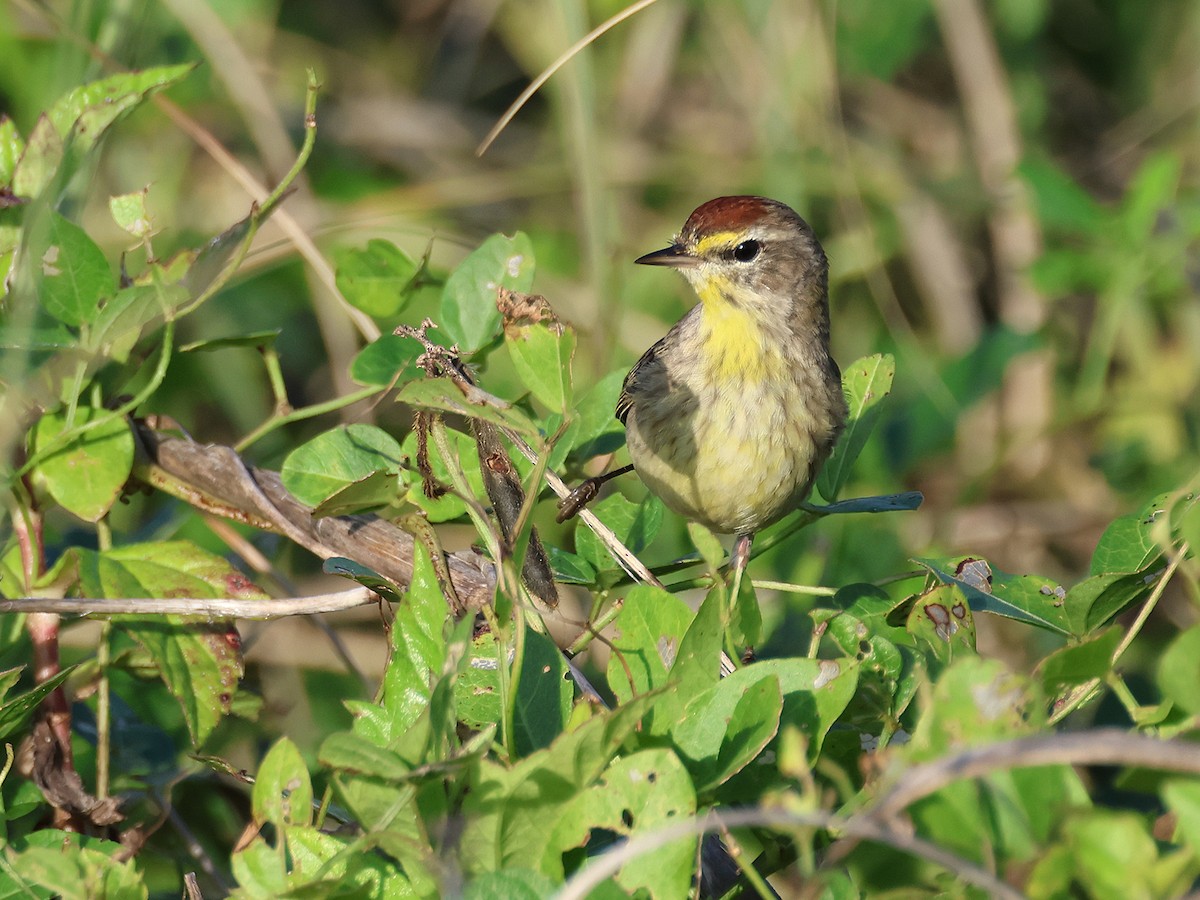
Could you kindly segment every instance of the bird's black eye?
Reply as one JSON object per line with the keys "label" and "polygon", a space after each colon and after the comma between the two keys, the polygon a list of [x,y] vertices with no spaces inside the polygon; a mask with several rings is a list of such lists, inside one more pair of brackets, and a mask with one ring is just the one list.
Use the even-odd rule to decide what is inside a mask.
{"label": "bird's black eye", "polygon": [[761,248],[760,243],[756,240],[747,240],[738,244],[733,250],[732,254],[734,259],[740,262],[749,262],[755,259],[759,255]]}

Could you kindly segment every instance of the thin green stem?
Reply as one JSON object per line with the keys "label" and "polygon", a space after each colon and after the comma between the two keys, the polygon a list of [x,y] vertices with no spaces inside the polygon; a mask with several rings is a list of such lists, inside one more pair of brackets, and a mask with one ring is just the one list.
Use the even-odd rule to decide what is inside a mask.
{"label": "thin green stem", "polygon": [[111,621],[104,620],[97,649],[97,664],[99,672],[97,691],[97,707],[96,790],[98,799],[106,799],[109,795],[111,750],[111,700],[109,670],[111,659]]}
{"label": "thin green stem", "polygon": [[382,391],[377,385],[360,389],[352,393],[281,415],[274,415],[255,428],[235,445],[234,449],[240,453],[263,437],[286,424],[311,418],[336,410],[376,395]]}
{"label": "thin green stem", "polygon": [[801,585],[775,581],[752,579],[751,583],[756,589],[773,590],[790,593],[824,596],[832,596],[837,593],[837,589],[823,586]]}

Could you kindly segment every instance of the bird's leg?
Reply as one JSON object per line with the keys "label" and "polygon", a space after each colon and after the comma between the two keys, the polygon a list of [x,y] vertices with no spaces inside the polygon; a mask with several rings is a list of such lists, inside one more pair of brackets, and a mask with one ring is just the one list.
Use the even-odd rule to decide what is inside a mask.
{"label": "bird's leg", "polygon": [[608,481],[633,470],[634,466],[630,464],[616,470],[584,480],[565,497],[559,501],[556,521],[561,524],[574,516],[597,496],[601,486]]}
{"label": "bird's leg", "polygon": [[742,577],[748,563],[753,537],[752,533],[737,534],[732,551],[730,561],[733,577],[730,597],[731,601],[735,601],[739,594]]}

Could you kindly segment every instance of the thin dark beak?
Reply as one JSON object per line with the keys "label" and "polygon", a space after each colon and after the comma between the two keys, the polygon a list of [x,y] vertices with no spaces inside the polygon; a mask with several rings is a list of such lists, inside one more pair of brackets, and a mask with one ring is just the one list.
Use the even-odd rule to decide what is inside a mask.
{"label": "thin dark beak", "polygon": [[689,253],[678,243],[669,247],[642,256],[635,260],[636,264],[682,268],[694,267],[699,264],[699,259]]}

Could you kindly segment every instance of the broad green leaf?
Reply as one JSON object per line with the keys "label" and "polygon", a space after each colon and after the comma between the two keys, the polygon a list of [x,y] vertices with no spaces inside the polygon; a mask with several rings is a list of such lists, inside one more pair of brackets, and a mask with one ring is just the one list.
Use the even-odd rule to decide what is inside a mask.
{"label": "broad green leaf", "polygon": [[759,755],[777,733],[783,709],[783,697],[778,677],[768,671],[756,680],[745,678],[723,680],[695,699],[671,729],[671,739],[700,793],[712,790],[740,771]]}
{"label": "broad green leaf", "polygon": [[288,737],[281,737],[270,749],[259,766],[252,792],[252,804],[255,821],[262,823],[269,822],[281,829],[309,825],[312,821],[313,792],[308,770],[298,749]]}
{"label": "broad green leaf", "polygon": [[498,406],[489,402],[472,402],[447,378],[427,378],[408,382],[397,394],[396,401],[416,407],[454,413],[468,418],[481,419],[502,427],[510,428],[523,435],[536,438],[540,435],[537,427],[523,412],[512,406]]}
{"label": "broad green leaf", "polygon": [[47,312],[69,326],[78,326],[95,321],[102,309],[102,301],[116,292],[116,281],[102,251],[82,229],[55,212],[50,212],[43,241],[38,245],[40,273],[39,284],[40,302]]}
{"label": "broad green leaf", "polygon": [[[224,715],[230,711],[242,670],[240,638],[231,622],[193,617],[116,615],[112,620],[148,651],[169,691],[180,702],[193,743],[201,744]],[[225,560],[186,541],[166,541],[123,546],[99,553],[77,548],[81,593],[93,598],[216,598],[267,599],[265,595]]]}
{"label": "broad green leaf", "polygon": [[111,215],[118,226],[136,238],[144,239],[152,235],[153,229],[146,203],[148,187],[141,190],[121,195],[114,195],[109,198],[109,207]]}
{"label": "broad green leaf", "polygon": [[[148,892],[134,861],[121,862],[116,858],[122,847],[117,842],[85,838],[55,829],[46,829],[27,836],[23,851],[12,853],[5,868],[27,883],[40,889],[35,897],[53,897],[59,900],[92,900],[96,897],[146,900]],[[26,890],[18,890],[8,896],[25,898],[31,896]]]}
{"label": "broad green leaf", "polygon": [[464,832],[462,845],[472,847],[472,854],[462,860],[470,873],[540,862],[539,868],[553,877],[562,878],[561,862],[556,869],[546,852],[551,843],[553,825],[563,820],[564,811],[579,793],[590,788],[641,723],[650,708],[662,698],[662,691],[635,697],[614,710],[598,711],[591,719],[559,736],[551,745],[509,766],[484,758],[472,771],[463,803]]}
{"label": "broad green leaf", "polygon": [[286,837],[287,849],[292,865],[291,883],[295,889],[289,896],[309,898],[324,897],[332,898],[377,897],[389,900],[406,900],[420,896],[397,862],[382,854],[357,852],[353,838],[328,834],[311,827],[290,828]]}
{"label": "broad green leaf", "polygon": [[350,366],[350,377],[359,384],[385,386],[403,384],[423,376],[423,372],[415,363],[425,350],[420,342],[414,338],[392,334],[386,334],[367,345],[356,355]]}
{"label": "broad green leaf", "polygon": [[461,900],[547,900],[555,894],[556,884],[542,873],[529,869],[508,868],[503,871],[482,873],[465,886]]}
{"label": "broad green leaf", "polygon": [[908,632],[932,650],[933,657],[943,665],[951,663],[955,657],[975,653],[975,627],[971,611],[961,588],[953,584],[942,584],[934,587],[917,598],[907,618],[906,627]]}
{"label": "broad green leaf", "polygon": [[271,846],[260,836],[232,854],[230,862],[233,875],[245,895],[252,900],[263,900],[285,896],[288,885],[286,859],[283,853]]}
{"label": "broad green leaf", "polygon": [[[626,702],[632,697],[666,685],[692,616],[691,612],[679,598],[659,588],[648,585],[638,585],[631,589],[624,599],[622,609],[615,625],[607,671],[608,685],[620,702]],[[656,711],[652,709],[648,726],[652,732],[657,732]]]}
{"label": "broad green leaf", "polygon": [[80,518],[94,522],[102,518],[117,499],[131,472],[134,455],[134,440],[126,420],[107,411],[88,407],[77,407],[73,425],[77,427],[102,419],[107,420],[62,443],[57,439],[66,429],[65,412],[46,414],[37,422],[32,435],[32,449],[38,453],[49,447],[56,448],[39,463],[36,470],[48,492],[61,506]]}
{"label": "broad green leaf", "polygon": [[1158,855],[1154,840],[1139,815],[1132,812],[1095,809],[1080,814],[1065,823],[1066,840],[1074,855],[1076,880],[1091,897],[1119,898],[1156,896],[1158,892],[1152,890],[1153,870]]}
{"label": "broad green leaf", "polygon": [[545,406],[554,412],[563,412],[570,409],[573,400],[571,368],[576,342],[574,331],[564,327],[560,333],[542,323],[505,327],[505,341],[517,372],[526,388]]}
{"label": "broad green leaf", "polygon": [[1085,683],[1093,679],[1102,678],[1112,669],[1113,655],[1123,636],[1123,629],[1113,626],[1080,643],[1063,647],[1044,658],[1038,667],[1042,685],[1047,694],[1052,694],[1065,688]]}
{"label": "broad green leaf", "polygon": [[1083,635],[1107,624],[1122,611],[1149,593],[1163,572],[1159,571],[1146,573],[1093,575],[1072,586],[1065,594],[1065,605],[1072,634]]}
{"label": "broad green leaf", "polygon": [[[614,493],[588,507],[632,552],[637,553],[649,544],[657,534],[662,522],[663,506],[657,498],[649,495],[640,503],[635,504],[620,494]],[[576,553],[600,571],[616,568],[617,564],[604,546],[587,525],[579,521],[575,530]]]}
{"label": "broad green leaf", "polygon": [[[455,494],[448,491],[435,499],[431,499],[426,496],[420,477],[414,477],[407,498],[420,508],[431,522],[436,523],[454,520],[465,515],[466,508],[464,502]],[[483,497],[485,493],[476,443],[473,438],[461,432],[448,428],[446,434],[450,451],[454,454],[466,477],[467,482],[474,496]],[[433,440],[428,443],[430,465],[435,479],[442,485],[448,488],[450,480],[449,470]],[[410,432],[404,440],[403,451],[415,468],[418,456],[418,440],[415,432]],[[521,468],[524,464],[523,457],[516,456],[513,461],[523,477],[527,472]]]}
{"label": "broad green leaf", "polygon": [[16,166],[25,148],[25,144],[13,121],[6,114],[0,113],[0,187],[11,185]]}
{"label": "broad green leaf", "polygon": [[48,117],[43,114],[37,121],[29,136],[12,178],[12,190],[17,197],[31,200],[39,195],[57,171],[63,156],[63,138]]}
{"label": "broad green leaf", "polygon": [[165,317],[188,299],[187,292],[179,285],[153,283],[133,285],[119,290],[106,302],[82,341],[83,346],[92,352],[103,355],[124,363],[141,335],[144,327],[157,319]]}
{"label": "broad green leaf", "polygon": [[852,465],[859,456],[878,420],[883,402],[890,392],[895,373],[895,359],[889,354],[877,354],[856,361],[843,372],[843,387],[849,406],[847,425],[832,454],[821,470],[817,480],[817,488],[827,501],[835,500],[848,479]]}
{"label": "broad green leaf", "polygon": [[316,506],[348,485],[361,480],[378,471],[398,473],[403,461],[403,454],[399,443],[380,428],[363,423],[337,427],[314,438],[292,451],[284,461],[280,475],[285,488],[301,502],[311,506]]}
{"label": "broad green leaf", "polygon": [[913,760],[933,759],[951,750],[1015,738],[1036,731],[1044,719],[1044,705],[1040,694],[1025,677],[1009,672],[1000,661],[972,655],[960,657],[941,673],[905,752]]}
{"label": "broad green leaf", "polygon": [[380,318],[392,317],[400,313],[412,295],[413,278],[418,268],[415,261],[389,241],[373,239],[368,241],[365,249],[339,248],[334,251],[337,287],[348,302],[369,315]]}
{"label": "broad green leaf", "polygon": [[1176,841],[1188,845],[1195,856],[1200,857],[1200,780],[1192,779],[1188,780],[1179,779],[1166,782],[1161,789],[1162,797],[1166,805],[1176,816]]}
{"label": "broad green leaf", "polygon": [[624,443],[624,428],[614,414],[626,373],[625,368],[607,374],[582,395],[575,407],[575,417],[570,438],[571,459],[581,461],[619,449]]}
{"label": "broad green leaf", "polygon": [[984,560],[966,557],[959,559],[942,560],[913,558],[915,562],[930,571],[942,584],[954,584],[962,589],[972,611],[992,613],[1036,625],[1060,633],[1068,633],[1067,614],[1065,608],[1065,593],[1055,581],[1037,576],[1014,576],[994,569]]}
{"label": "broad green leaf", "polygon": [[534,264],[532,243],[524,233],[518,232],[512,237],[496,234],[488,238],[449,275],[443,290],[439,322],[462,351],[470,353],[488,344],[499,331],[501,316],[497,306],[497,288],[503,287],[520,292],[528,292],[533,284]]}
{"label": "broad green leaf", "polygon": [[690,538],[704,562],[709,573],[716,577],[725,560],[726,555],[724,547],[714,533],[699,523],[693,522],[688,522],[687,529]]}
{"label": "broad green leaf", "polygon": [[1157,683],[1164,696],[1190,715],[1200,713],[1200,625],[1194,625],[1174,638],[1160,659],[1157,672]]}
{"label": "broad green leaf", "polygon": [[451,612],[439,585],[427,549],[419,542],[414,545],[413,577],[409,587],[396,609],[392,630],[391,655],[384,675],[382,706],[387,715],[390,734],[394,737],[410,727],[430,704],[436,682],[442,674],[447,658],[446,623]]}
{"label": "broad green leaf", "polygon": [[332,734],[322,742],[318,755],[321,765],[347,773],[381,778],[394,782],[401,781],[411,773],[413,766],[394,751],[365,740],[359,734],[343,731]]}
{"label": "broad green leaf", "polygon": [[1171,495],[1162,494],[1155,497],[1137,513],[1121,516],[1113,520],[1106,529],[1094,551],[1090,567],[1090,575],[1119,574],[1130,574],[1142,571],[1153,564],[1163,553],[1151,532],[1162,515],[1166,512]]}
{"label": "broad green leaf", "polygon": [[[518,754],[524,756],[547,746],[565,730],[573,697],[573,684],[561,653],[548,637],[526,628],[525,646],[514,705],[513,721],[515,744]],[[491,633],[483,633],[472,642],[470,655],[464,661],[455,685],[456,708],[461,721],[473,728],[500,724],[502,717],[499,672],[500,659],[499,646]]]}
{"label": "broad green leaf", "polygon": [[61,135],[65,136],[78,124],[76,140],[94,145],[99,140],[110,125],[152,94],[181,80],[196,67],[195,62],[119,74],[80,86],[70,91],[56,102],[49,112],[49,117]]}
{"label": "broad green leaf", "polygon": [[[1032,189],[1032,195],[1037,208],[1038,218],[1047,228],[1072,234],[1093,233],[1109,218],[1109,213],[1097,203],[1094,198],[1069,175],[1051,161],[1030,156],[1024,159],[1018,166],[1018,173]],[[1078,258],[1078,253],[1073,252],[1073,257]]]}
{"label": "broad green leaf", "polygon": [[1160,226],[1161,215],[1172,206],[1179,189],[1181,163],[1173,154],[1160,152],[1148,156],[1141,164],[1123,198],[1120,216],[1127,240],[1133,242],[1151,240]]}
{"label": "broad green leaf", "polygon": [[[611,765],[600,778],[595,789],[582,792],[567,807],[555,830],[551,848],[555,854],[588,844],[594,830],[604,830],[625,838],[653,832],[693,815],[696,810],[696,795],[688,774],[676,756],[666,748],[640,751],[623,757]],[[691,884],[697,847],[697,837],[689,836],[632,859],[624,865],[615,879],[628,892],[646,891],[652,897],[686,897]]]}
{"label": "broad green leaf", "polygon": [[591,585],[595,581],[597,573],[595,569],[588,561],[577,555],[563,550],[551,544],[547,550],[556,581],[571,584]]}
{"label": "broad green leaf", "polygon": [[741,579],[737,595],[730,598],[730,619],[728,628],[729,638],[736,649],[752,648],[758,644],[762,634],[762,618],[755,588],[750,577],[747,575]]}
{"label": "broad green leaf", "polygon": [[[347,515],[393,506],[405,505],[410,482],[410,473],[406,471],[393,472],[377,470],[370,474],[339,489],[315,506],[312,513],[314,518]],[[401,512],[397,509],[388,514]],[[408,511],[415,511],[410,505]]]}
{"label": "broad green leaf", "polygon": [[[68,666],[25,692],[10,698],[6,698],[0,706],[0,742],[22,731],[47,695],[60,686],[72,673],[76,667]],[[5,694],[15,682],[20,673],[21,669],[15,669],[3,674],[12,678],[7,680],[4,689]]]}

